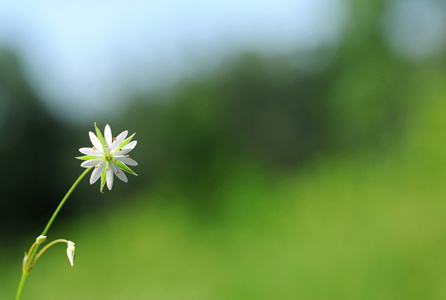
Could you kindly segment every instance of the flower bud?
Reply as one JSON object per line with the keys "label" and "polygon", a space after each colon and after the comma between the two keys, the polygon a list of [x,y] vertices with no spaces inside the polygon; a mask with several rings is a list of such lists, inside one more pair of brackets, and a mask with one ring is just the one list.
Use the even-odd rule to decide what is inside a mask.
{"label": "flower bud", "polygon": [[68,241],[67,245],[67,254],[69,261],[71,265],[72,267],[74,263],[75,247],[75,243]]}
{"label": "flower bud", "polygon": [[40,235],[40,236],[36,238],[36,244],[41,244],[45,241],[47,237],[46,236]]}

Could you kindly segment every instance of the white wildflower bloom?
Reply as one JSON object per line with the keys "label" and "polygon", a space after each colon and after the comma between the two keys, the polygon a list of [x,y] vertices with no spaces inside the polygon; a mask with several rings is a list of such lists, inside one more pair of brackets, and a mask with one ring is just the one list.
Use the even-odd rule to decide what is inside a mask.
{"label": "white wildflower bloom", "polygon": [[101,133],[95,123],[96,134],[90,131],[89,136],[94,147],[87,147],[81,148],[78,150],[86,156],[77,157],[77,158],[85,161],[80,165],[86,168],[95,167],[90,178],[90,184],[94,184],[101,177],[101,184],[100,189],[101,193],[105,183],[110,191],[113,185],[114,175],[124,182],[128,181],[124,171],[131,174],[136,175],[128,166],[136,166],[139,164],[134,160],[132,159],[128,153],[133,150],[137,143],[137,141],[131,141],[135,134],[134,134],[127,138],[128,131],[124,131],[114,138],[110,126],[107,124],[104,131],[104,137]]}

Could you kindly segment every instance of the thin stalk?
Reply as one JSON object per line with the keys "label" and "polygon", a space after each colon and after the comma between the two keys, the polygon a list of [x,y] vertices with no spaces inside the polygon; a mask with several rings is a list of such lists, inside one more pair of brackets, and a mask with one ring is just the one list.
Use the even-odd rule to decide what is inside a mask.
{"label": "thin stalk", "polygon": [[[19,285],[16,297],[16,300],[19,300],[22,292],[23,287],[31,269],[35,262],[34,258],[36,254],[39,247],[39,243],[35,245],[31,246],[29,255],[27,259],[26,258],[27,263],[25,265]],[[92,168],[92,166],[83,172],[74,183],[68,191],[54,212],[52,216],[46,226],[41,235],[45,236],[57,215],[64,204],[75,188],[82,179]],[[48,248],[44,248],[45,250]],[[44,252],[40,252],[40,254],[42,253]]]}
{"label": "thin stalk", "polygon": [[68,244],[69,241],[65,239],[57,239],[59,240],[55,240],[48,244],[35,256],[34,260],[30,266],[30,268],[32,268],[40,256],[49,248],[53,245],[57,243],[59,243],[63,242]]}
{"label": "thin stalk", "polygon": [[25,272],[23,272],[22,275],[20,283],[18,289],[16,297],[16,300],[19,300],[20,299],[24,284],[27,277],[29,273]]}
{"label": "thin stalk", "polygon": [[41,235],[44,236],[45,236],[51,225],[54,220],[62,207],[74,189],[81,180],[92,168],[92,166],[84,171],[74,183],[70,189],[62,200],[59,205],[56,209],[48,223],[43,231]]}

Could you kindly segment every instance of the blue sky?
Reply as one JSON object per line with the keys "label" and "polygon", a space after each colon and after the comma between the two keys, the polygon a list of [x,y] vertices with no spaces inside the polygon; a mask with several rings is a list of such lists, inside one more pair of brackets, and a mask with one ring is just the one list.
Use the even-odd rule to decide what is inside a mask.
{"label": "blue sky", "polygon": [[347,14],[347,7],[343,0],[297,0],[241,1],[228,0],[202,1],[195,0],[189,1],[172,0],[158,1],[58,1],[54,0],[38,1],[3,0],[0,6],[0,45],[8,45],[17,50],[23,58],[29,76],[35,87],[56,114],[74,119],[91,118],[100,113],[108,113],[123,104],[119,101],[129,88],[150,89],[175,81],[186,75],[217,62],[228,54],[246,50],[287,52],[298,48],[304,49],[335,41],[340,33]]}

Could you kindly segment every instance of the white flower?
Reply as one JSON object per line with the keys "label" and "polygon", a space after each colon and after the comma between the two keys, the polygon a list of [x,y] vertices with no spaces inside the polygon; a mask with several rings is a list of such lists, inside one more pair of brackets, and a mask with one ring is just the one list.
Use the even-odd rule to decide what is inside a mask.
{"label": "white flower", "polygon": [[128,182],[127,177],[123,171],[136,175],[127,165],[134,166],[139,165],[136,161],[130,158],[129,152],[134,149],[138,141],[131,141],[135,134],[134,134],[127,138],[128,131],[121,132],[117,137],[113,138],[110,126],[107,124],[104,131],[105,139],[102,135],[95,122],[96,135],[90,131],[89,136],[93,146],[92,148],[88,147],[80,148],[79,151],[87,156],[76,157],[85,161],[80,165],[86,168],[95,167],[90,178],[90,184],[94,184],[100,177],[101,181],[100,192],[106,183],[109,190],[111,190],[113,185],[114,173],[121,181]]}

